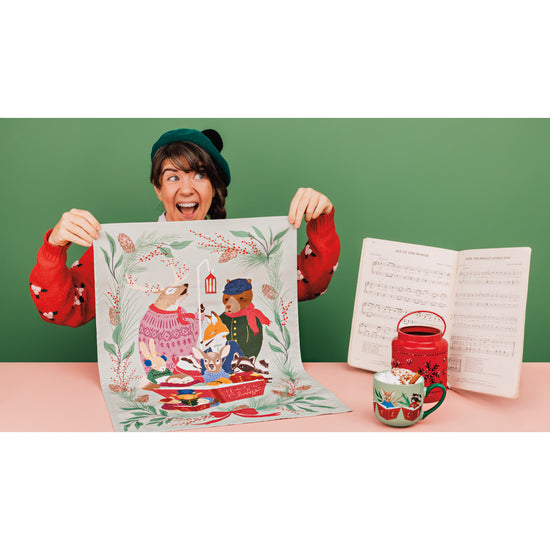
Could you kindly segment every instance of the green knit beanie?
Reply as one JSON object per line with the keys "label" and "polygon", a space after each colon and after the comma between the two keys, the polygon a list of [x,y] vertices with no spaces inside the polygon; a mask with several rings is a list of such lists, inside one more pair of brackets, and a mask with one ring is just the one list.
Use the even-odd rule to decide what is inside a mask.
{"label": "green knit beanie", "polygon": [[196,144],[208,153],[221,170],[223,174],[224,183],[228,186],[231,179],[229,166],[227,162],[220,153],[223,147],[223,142],[219,133],[211,129],[201,132],[197,130],[181,128],[164,133],[154,144],[151,151],[151,160],[153,160],[155,154],[159,148],[173,142],[190,142]]}

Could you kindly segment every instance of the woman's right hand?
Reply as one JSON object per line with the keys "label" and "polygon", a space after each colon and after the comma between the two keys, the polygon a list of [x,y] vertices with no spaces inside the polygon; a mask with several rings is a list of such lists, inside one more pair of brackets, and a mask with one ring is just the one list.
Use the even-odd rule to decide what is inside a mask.
{"label": "woman's right hand", "polygon": [[65,212],[52,231],[48,239],[49,243],[55,246],[64,246],[70,243],[74,243],[86,247],[90,247],[95,239],[99,237],[100,224],[90,212],[84,210],[72,209],[68,212]]}

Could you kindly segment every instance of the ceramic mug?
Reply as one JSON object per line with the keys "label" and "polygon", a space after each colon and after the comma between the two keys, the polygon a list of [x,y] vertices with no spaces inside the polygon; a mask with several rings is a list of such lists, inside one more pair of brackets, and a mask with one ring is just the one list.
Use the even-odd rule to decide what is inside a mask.
{"label": "ceramic mug", "polygon": [[[373,402],[375,415],[378,420],[387,425],[397,427],[407,427],[425,418],[436,410],[442,403],[446,395],[446,386],[438,383],[425,387],[424,379],[421,375],[414,384],[402,384],[383,380],[392,374],[390,370],[375,373],[373,381]],[[426,396],[435,388],[441,388],[442,394],[438,402],[428,410],[423,411],[423,404]]]}

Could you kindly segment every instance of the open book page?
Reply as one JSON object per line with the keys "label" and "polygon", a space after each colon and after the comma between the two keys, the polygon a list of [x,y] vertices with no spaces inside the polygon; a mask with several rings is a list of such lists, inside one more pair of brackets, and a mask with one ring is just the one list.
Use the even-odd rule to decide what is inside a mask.
{"label": "open book page", "polygon": [[452,387],[508,397],[517,397],[522,362],[525,318],[531,248],[502,248],[500,249],[470,250],[459,253],[459,259],[452,335],[450,340],[448,382]]}
{"label": "open book page", "polygon": [[[348,363],[353,366],[373,371],[378,371],[391,368],[391,343],[393,338],[397,336],[397,324],[404,315],[419,310],[430,310],[440,315],[447,321],[449,334],[458,252],[431,247],[368,238],[363,241],[363,246],[357,286],[348,357]],[[421,323],[439,327],[436,317],[431,316]],[[419,317],[411,317],[418,325]]]}

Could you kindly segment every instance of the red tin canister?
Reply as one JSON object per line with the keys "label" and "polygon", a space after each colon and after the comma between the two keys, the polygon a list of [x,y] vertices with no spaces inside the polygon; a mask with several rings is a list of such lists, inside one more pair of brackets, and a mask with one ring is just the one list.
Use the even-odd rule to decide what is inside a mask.
{"label": "red tin canister", "polygon": [[[392,367],[405,368],[421,374],[424,378],[426,387],[435,383],[447,384],[447,367],[448,343],[443,337],[446,330],[446,323],[441,316],[433,312],[421,310],[409,313],[401,318],[397,325],[397,336],[392,341]],[[411,325],[400,328],[401,323],[406,317],[418,313],[428,313],[439,317],[443,323],[443,332],[436,327]],[[442,396],[442,390],[435,387],[425,399],[424,402],[438,402]]]}

